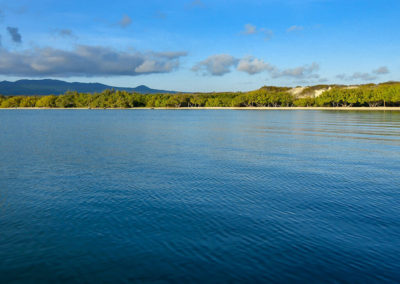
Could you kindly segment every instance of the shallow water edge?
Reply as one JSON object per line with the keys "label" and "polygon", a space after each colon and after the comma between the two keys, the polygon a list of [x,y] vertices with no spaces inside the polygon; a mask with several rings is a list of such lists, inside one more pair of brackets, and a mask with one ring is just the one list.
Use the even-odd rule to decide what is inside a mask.
{"label": "shallow water edge", "polygon": [[359,111],[400,111],[400,107],[146,107],[124,108],[46,108],[30,107],[25,108],[0,108],[0,110],[43,110],[47,109],[62,110],[102,110],[107,109],[112,110],[116,110],[120,109],[125,110],[328,110]]}

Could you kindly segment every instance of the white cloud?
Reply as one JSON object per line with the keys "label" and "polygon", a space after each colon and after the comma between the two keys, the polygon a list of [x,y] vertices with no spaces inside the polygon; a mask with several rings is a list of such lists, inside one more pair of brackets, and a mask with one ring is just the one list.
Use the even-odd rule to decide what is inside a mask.
{"label": "white cloud", "polygon": [[356,72],[351,75],[341,74],[337,75],[336,78],[346,81],[352,81],[356,80],[371,81],[377,79],[377,77],[365,72]]}
{"label": "white cloud", "polygon": [[287,29],[287,32],[292,32],[301,31],[305,29],[303,28],[305,27],[301,26],[294,25],[290,27]]}
{"label": "white cloud", "polygon": [[271,71],[275,68],[274,67],[260,59],[252,57],[247,57],[240,60],[239,61],[237,66],[237,70],[240,71],[245,72],[251,75],[259,73],[267,70]]}
{"label": "white cloud", "polygon": [[235,66],[237,63],[237,59],[230,55],[226,54],[217,54],[219,55],[214,55],[210,56],[206,59],[198,63],[194,66],[192,68],[193,71],[204,71],[205,74],[209,74],[217,76],[221,76],[231,71],[231,67]]}
{"label": "white cloud", "polygon": [[257,31],[256,26],[255,26],[251,24],[247,24],[244,26],[244,30],[242,32],[243,34],[248,35],[254,34],[258,32]]}
{"label": "white cloud", "polygon": [[373,70],[373,73],[380,75],[382,75],[390,73],[389,69],[385,66],[383,66],[377,69]]}
{"label": "white cloud", "polygon": [[246,24],[241,32],[241,34],[246,35],[250,35],[261,34],[263,35],[265,40],[269,40],[272,38],[273,34],[272,30],[264,28],[258,28],[254,25],[250,24]]}
{"label": "white cloud", "polygon": [[351,77],[351,79],[360,79],[365,81],[374,80],[377,78],[377,77],[370,74],[369,73],[355,72]]}
{"label": "white cloud", "polygon": [[278,68],[261,59],[250,56],[239,59],[227,54],[220,54],[211,56],[192,67],[192,71],[204,71],[205,74],[220,76],[228,73],[232,71],[232,67],[236,67],[236,70],[252,75],[264,72],[268,72],[272,78],[279,78],[283,77],[301,79],[318,79],[321,77],[315,72],[319,70],[319,66],[316,62],[310,65],[306,65],[290,69],[285,69],[281,70]]}
{"label": "white cloud", "polygon": [[49,47],[20,51],[9,51],[0,47],[0,75],[28,76],[51,76],[58,77],[81,76],[106,76],[129,75],[133,76],[137,75],[153,73],[165,73],[173,71],[179,67],[179,58],[188,54],[185,52],[136,52],[116,51],[110,48],[101,46],[95,46],[79,45],[73,50],[63,50]]}
{"label": "white cloud", "polygon": [[319,74],[314,73],[319,70],[319,65],[315,62],[310,65],[299,66],[299,67],[289,69],[279,70],[278,69],[272,70],[271,75],[272,78],[287,77],[297,78],[299,79],[308,78],[312,78],[316,79],[319,78]]}
{"label": "white cloud", "polygon": [[366,72],[356,72],[351,75],[343,74],[345,73],[339,74],[335,77],[337,78],[346,81],[352,81],[356,80],[371,81],[375,80],[379,77],[377,76],[385,75],[391,72],[389,70],[385,65],[374,70],[370,73]]}

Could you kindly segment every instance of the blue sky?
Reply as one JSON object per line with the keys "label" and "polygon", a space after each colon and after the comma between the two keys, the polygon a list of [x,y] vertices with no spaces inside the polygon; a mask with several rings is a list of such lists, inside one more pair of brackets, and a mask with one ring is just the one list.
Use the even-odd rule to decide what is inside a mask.
{"label": "blue sky", "polygon": [[0,5],[0,80],[52,78],[70,81],[99,82],[116,86],[131,87],[144,84],[154,88],[184,91],[231,91],[256,89],[264,85],[276,85],[291,86],[333,83],[350,84],[399,80],[400,70],[400,1],[396,0],[218,0],[197,0],[167,1],[163,0],[131,1],[100,1],[1,0]]}

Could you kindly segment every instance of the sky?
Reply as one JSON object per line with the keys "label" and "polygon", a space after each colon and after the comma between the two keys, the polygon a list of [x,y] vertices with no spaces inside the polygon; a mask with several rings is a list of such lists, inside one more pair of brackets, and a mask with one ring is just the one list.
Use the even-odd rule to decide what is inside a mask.
{"label": "sky", "polygon": [[244,91],[257,89],[264,85],[285,86],[301,86],[321,84],[356,84],[385,82],[400,79],[400,0],[183,0],[179,1],[165,0],[64,1],[60,0],[0,0],[0,80],[36,79],[51,78],[74,82],[98,82],[114,86],[132,87],[143,85],[158,89],[182,91]]}

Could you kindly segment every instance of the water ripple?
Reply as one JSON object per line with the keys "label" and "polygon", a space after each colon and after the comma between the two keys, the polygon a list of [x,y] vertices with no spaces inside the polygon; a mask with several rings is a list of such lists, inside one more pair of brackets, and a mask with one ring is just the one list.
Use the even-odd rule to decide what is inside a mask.
{"label": "water ripple", "polygon": [[0,111],[0,282],[6,282],[301,282],[397,282],[400,278],[400,177],[400,112],[266,111],[81,111]]}

